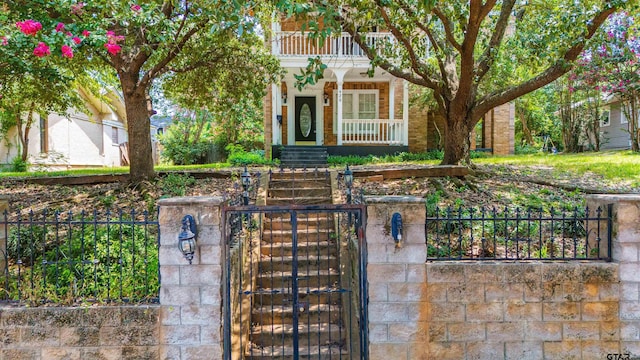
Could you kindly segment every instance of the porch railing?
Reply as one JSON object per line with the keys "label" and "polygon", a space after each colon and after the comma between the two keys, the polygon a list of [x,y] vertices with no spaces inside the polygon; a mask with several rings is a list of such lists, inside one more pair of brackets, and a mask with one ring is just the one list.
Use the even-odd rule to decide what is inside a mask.
{"label": "porch railing", "polygon": [[[307,34],[296,31],[282,31],[274,33],[273,41],[272,54],[284,57],[305,56],[312,55],[342,57],[367,57],[362,49],[353,39],[349,33],[343,33],[339,36],[333,37],[323,40],[311,37]],[[374,46],[376,42],[390,38],[390,33],[368,33],[365,40],[368,46]]]}
{"label": "porch railing", "polygon": [[342,119],[343,125],[342,144],[375,144],[398,145],[403,145],[404,124],[402,119]]}

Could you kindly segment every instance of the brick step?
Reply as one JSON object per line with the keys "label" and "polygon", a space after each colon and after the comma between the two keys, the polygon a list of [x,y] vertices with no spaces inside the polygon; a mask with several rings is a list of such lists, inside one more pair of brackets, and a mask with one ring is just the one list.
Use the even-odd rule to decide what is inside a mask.
{"label": "brick step", "polygon": [[[335,285],[339,282],[340,275],[338,271],[334,269],[308,269],[309,271],[302,271],[298,272],[298,288],[300,293],[312,293],[317,290],[321,292],[324,290],[318,290],[331,285]],[[292,282],[291,271],[274,271],[272,272],[261,272],[257,275],[256,284],[260,289],[272,289],[278,291],[278,294],[289,294],[291,291],[291,286]],[[327,287],[326,291],[332,290]]]}
{"label": "brick step", "polygon": [[300,196],[298,197],[289,197],[271,198],[267,198],[266,203],[268,205],[288,205],[292,204],[305,205],[310,205],[331,204],[333,199],[329,196],[321,196],[317,197],[311,196]]}
{"label": "brick step", "polygon": [[308,197],[318,197],[331,198],[331,188],[329,187],[300,188],[293,187],[286,188],[270,188],[267,195],[271,198],[285,198]]}
{"label": "brick step", "polygon": [[[342,348],[341,344],[332,344],[334,345],[311,346],[298,348],[300,360],[317,360],[344,359],[348,358],[348,351]],[[249,360],[260,359],[294,360],[293,355],[293,347],[290,345],[285,345],[279,344],[272,347],[259,347],[253,344],[251,344],[245,352],[245,359]]]}
{"label": "brick step", "polygon": [[[298,244],[305,243],[316,243],[314,242],[329,240],[333,230],[331,229],[318,229],[310,230],[306,228],[298,227],[296,232]],[[276,230],[264,229],[262,232],[262,241],[266,243],[273,243],[292,242],[293,238],[293,231],[290,229]]]}
{"label": "brick step", "polygon": [[329,188],[330,190],[330,183],[329,179],[312,179],[295,178],[291,179],[272,179],[269,183],[269,189],[290,189],[291,187],[302,188],[318,188],[316,187]]}
{"label": "brick step", "polygon": [[[300,347],[304,347],[315,346],[338,343],[342,343],[343,339],[346,335],[346,331],[340,325],[334,324],[299,324],[297,329],[299,336],[298,340]],[[282,344],[292,343],[294,332],[294,326],[287,324],[274,325],[258,325],[252,327],[250,337],[253,344],[260,347],[276,347]]]}
{"label": "brick step", "polygon": [[[316,323],[330,323],[339,324],[341,320],[341,306],[337,305],[319,304],[309,305],[305,303],[300,303],[302,310],[298,310],[298,322],[307,324]],[[252,309],[252,322],[263,325],[280,324],[292,324],[293,318],[293,305],[274,305],[272,306],[257,306]]]}
{"label": "brick step", "polygon": [[297,171],[273,171],[270,175],[271,182],[275,181],[292,180],[297,180],[322,181],[330,184],[330,173],[325,170],[321,170],[315,171],[312,166],[305,171],[295,170]]}
{"label": "brick step", "polygon": [[[317,242],[306,242],[298,243],[297,249],[298,257],[316,254],[337,255],[337,248],[335,242],[325,241],[319,241]],[[293,244],[290,242],[279,242],[261,246],[260,251],[262,255],[273,256],[291,256],[293,252]]]}
{"label": "brick step", "polygon": [[[337,305],[341,304],[341,299],[343,295],[340,288],[323,285],[322,287],[300,287],[297,296],[299,302],[311,305],[324,304],[328,304]],[[251,295],[254,306],[292,305],[293,295],[289,286],[290,281],[282,286],[275,288],[263,288],[251,293]]]}
{"label": "brick step", "polygon": [[[307,214],[301,213],[297,213],[297,229],[303,229],[306,231],[315,231],[318,229],[328,229],[333,227],[333,217],[323,216],[304,216]],[[281,217],[279,218],[267,218],[263,220],[263,228],[265,231],[282,230],[292,230],[292,223],[290,217]]]}
{"label": "brick step", "polygon": [[[318,252],[315,254],[298,254],[297,258],[298,274],[304,274],[313,273],[320,270],[336,269],[339,265],[337,257]],[[274,256],[272,257],[263,257],[259,262],[259,272],[276,272],[287,271],[292,268],[294,257],[292,256],[282,256],[280,257]]]}

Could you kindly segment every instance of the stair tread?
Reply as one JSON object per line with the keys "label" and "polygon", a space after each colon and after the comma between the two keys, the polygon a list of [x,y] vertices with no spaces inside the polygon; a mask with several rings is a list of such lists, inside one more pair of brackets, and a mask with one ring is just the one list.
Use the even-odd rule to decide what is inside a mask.
{"label": "stair tread", "polygon": [[[263,314],[267,313],[276,314],[280,314],[293,313],[293,305],[273,305],[271,306],[254,306],[252,312],[255,314]],[[306,310],[308,313],[329,312],[335,312],[341,310],[341,306],[337,305],[325,304],[310,304]]]}
{"label": "stair tread", "polygon": [[[254,344],[251,344],[247,349],[245,353],[247,356],[254,354],[267,357],[289,356],[293,356],[293,347],[280,345],[269,347],[270,346],[261,347]],[[298,349],[300,355],[345,355],[349,353],[338,345],[322,345],[316,346],[300,347]]]}
{"label": "stair tread", "polygon": [[[337,260],[337,256],[327,255],[322,254],[320,255],[307,255],[302,258],[298,257],[297,262],[316,261]],[[272,256],[264,255],[264,257],[259,261],[264,262],[275,263],[290,262],[294,260],[294,256]]]}
{"label": "stair tread", "polygon": [[[265,272],[261,272],[256,276],[261,277],[275,278],[284,277],[291,277],[292,271],[274,271],[270,272],[266,270]],[[328,269],[326,270],[315,270],[311,272],[307,273],[306,272],[298,273],[299,277],[302,275],[311,277],[312,276],[340,275],[337,271],[333,269]]]}
{"label": "stair tread", "polygon": [[[294,326],[290,324],[270,324],[268,325],[253,325],[251,329],[251,334],[260,334],[264,333],[275,334],[293,334],[294,330]],[[297,329],[299,334],[311,332],[316,333],[345,331],[343,327],[337,324],[326,323],[316,324],[311,324],[299,323]]]}

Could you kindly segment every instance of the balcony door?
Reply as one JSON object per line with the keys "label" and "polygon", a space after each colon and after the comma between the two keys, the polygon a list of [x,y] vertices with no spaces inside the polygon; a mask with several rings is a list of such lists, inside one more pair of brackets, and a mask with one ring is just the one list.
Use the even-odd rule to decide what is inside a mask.
{"label": "balcony door", "polygon": [[296,145],[316,145],[316,96],[310,97],[295,97],[295,141]]}

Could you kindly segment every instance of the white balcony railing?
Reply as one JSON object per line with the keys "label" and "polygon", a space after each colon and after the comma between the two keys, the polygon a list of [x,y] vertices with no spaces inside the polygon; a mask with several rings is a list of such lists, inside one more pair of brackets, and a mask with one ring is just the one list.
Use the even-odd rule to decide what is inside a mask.
{"label": "white balcony railing", "polygon": [[[299,32],[282,32],[275,32],[272,47],[272,53],[281,57],[310,56],[309,55],[340,57],[367,57],[364,52],[348,33],[343,33],[338,37],[326,38],[323,43],[320,39],[310,37],[306,34]],[[368,46],[374,47],[377,41],[381,41],[392,36],[388,33],[368,33],[365,40]]]}
{"label": "white balcony railing", "polygon": [[403,128],[404,124],[403,120],[393,119],[343,119],[342,144],[375,144],[400,145],[404,145],[403,132]]}

